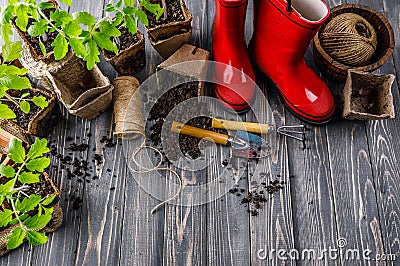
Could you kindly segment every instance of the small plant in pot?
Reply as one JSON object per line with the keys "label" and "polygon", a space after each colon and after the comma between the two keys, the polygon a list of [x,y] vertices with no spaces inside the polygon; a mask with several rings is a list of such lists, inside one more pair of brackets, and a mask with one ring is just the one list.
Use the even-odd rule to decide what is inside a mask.
{"label": "small plant in pot", "polygon": [[[192,23],[192,15],[186,6],[184,0],[154,0],[151,3],[146,0],[141,2],[144,9],[149,19],[148,26],[145,27],[151,44],[160,54],[163,58],[167,58],[177,51],[182,45],[189,43],[192,31],[191,21]],[[160,4],[163,10],[163,15],[159,18],[155,17],[154,15],[147,11],[147,5]]]}
{"label": "small plant in pot", "polygon": [[57,118],[59,111],[55,96],[37,88],[32,84],[26,75],[28,71],[20,66],[18,59],[22,48],[20,42],[14,42],[3,45],[2,49],[2,54],[0,58],[0,126],[7,131],[13,134],[23,140],[29,142],[29,137],[26,135],[34,135],[43,137],[47,135],[51,132]]}
{"label": "small plant in pot", "polygon": [[[111,2],[106,6],[105,10],[108,14],[100,23],[100,27],[106,28],[116,32],[113,42],[115,43],[118,49],[118,55],[113,51],[107,51],[103,49],[103,53],[107,61],[112,64],[119,74],[124,75],[131,76],[143,69],[146,63],[145,50],[145,41],[144,36],[137,28],[137,20],[145,25],[148,25],[148,21],[146,13],[136,5],[134,0],[125,0],[123,4],[121,0],[115,4]],[[146,5],[146,10],[158,18],[162,15],[162,10],[160,6],[155,4]],[[109,13],[115,13],[115,17],[111,19]]]}
{"label": "small plant in pot", "polygon": [[62,224],[62,211],[58,204],[60,191],[50,178],[44,171],[50,164],[50,159],[44,156],[49,150],[46,139],[36,139],[35,143],[27,150],[20,141],[14,138],[10,142],[8,150],[8,157],[0,166],[0,256],[20,246],[26,239],[30,244],[39,245],[47,243],[48,239],[45,233],[54,231]]}

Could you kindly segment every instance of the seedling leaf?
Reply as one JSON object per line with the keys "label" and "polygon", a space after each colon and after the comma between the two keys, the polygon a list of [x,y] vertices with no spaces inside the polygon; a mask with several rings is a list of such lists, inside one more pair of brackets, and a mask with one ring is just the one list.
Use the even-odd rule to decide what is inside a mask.
{"label": "seedling leaf", "polygon": [[7,165],[2,165],[4,164],[0,165],[0,175],[5,177],[10,178],[14,177],[15,173],[15,169],[11,166]]}
{"label": "seedling leaf", "polygon": [[3,46],[2,50],[2,54],[4,62],[11,62],[19,58],[20,58],[21,54],[20,54],[23,49],[21,43],[22,42],[10,42],[12,43],[7,43]]}
{"label": "seedling leaf", "polygon": [[47,146],[48,143],[46,139],[42,139],[36,138],[34,144],[32,144],[28,153],[28,159],[32,160],[43,156],[44,154],[49,152],[50,150]]}
{"label": "seedling leaf", "polygon": [[4,227],[8,225],[12,220],[13,211],[12,213],[12,211],[8,209],[4,209],[4,211],[0,213],[0,227]]}
{"label": "seedling leaf", "polygon": [[17,139],[13,137],[10,142],[8,150],[8,157],[13,161],[16,163],[23,163],[25,160],[26,156],[24,147],[22,146],[22,142]]}
{"label": "seedling leaf", "polygon": [[26,101],[21,101],[20,106],[21,111],[25,113],[25,114],[29,114],[31,107],[30,109],[30,104]]}
{"label": "seedling leaf", "polygon": [[24,237],[24,232],[22,228],[20,227],[16,227],[9,236],[8,239],[7,245],[7,249],[10,250],[14,249],[18,247],[23,243]]}
{"label": "seedling leaf", "polygon": [[45,97],[43,96],[35,96],[32,98],[32,102],[39,107],[43,109],[47,107],[48,105],[48,103]]}
{"label": "seedling leaf", "polygon": [[34,210],[39,204],[41,200],[41,196],[39,195],[30,195],[30,197],[29,198],[25,198],[22,202],[18,201],[16,201],[16,208],[19,212],[23,213]]}
{"label": "seedling leaf", "polygon": [[29,161],[26,166],[28,170],[33,171],[31,172],[36,171],[40,173],[44,172],[44,169],[48,167],[50,164],[50,159],[45,157],[41,157],[43,158],[39,158]]}
{"label": "seedling leaf", "polygon": [[60,60],[64,58],[68,51],[68,43],[65,37],[60,33],[61,34],[58,34],[52,45],[54,48],[54,54],[55,60]]}
{"label": "seedling leaf", "polygon": [[18,180],[23,184],[30,184],[37,183],[41,180],[39,178],[40,174],[35,174],[31,172],[23,172],[18,176]]}
{"label": "seedling leaf", "polygon": [[12,119],[16,118],[16,115],[7,105],[3,104],[0,103],[0,118],[5,119]]}

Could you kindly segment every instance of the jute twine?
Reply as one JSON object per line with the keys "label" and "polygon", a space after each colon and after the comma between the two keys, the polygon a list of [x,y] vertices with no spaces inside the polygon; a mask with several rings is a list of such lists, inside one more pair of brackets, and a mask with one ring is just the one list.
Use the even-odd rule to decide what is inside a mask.
{"label": "jute twine", "polygon": [[[142,102],[139,89],[140,87],[139,81],[135,78],[130,76],[122,76],[115,79],[113,83],[114,89],[113,95],[114,109],[114,115],[115,127],[114,134],[120,138],[126,140],[142,139],[141,144],[134,150],[130,156],[130,160],[140,169],[133,168],[129,162],[128,166],[133,173],[142,174],[157,171],[168,171],[175,175],[179,182],[179,188],[177,193],[170,198],[156,205],[151,211],[152,214],[160,207],[172,201],[179,196],[183,189],[183,181],[180,175],[171,168],[161,167],[163,159],[162,153],[157,149],[151,146],[146,145],[146,141],[144,121],[142,111]],[[151,150],[156,152],[160,157],[160,159],[156,166],[149,168],[145,167],[138,162],[137,157],[141,150]]]}
{"label": "jute twine", "polygon": [[371,58],[375,52],[377,47],[377,35],[375,30],[371,24],[365,19],[359,15],[352,13],[343,13],[333,18],[326,26],[320,34],[320,39],[321,45],[328,54],[337,61],[347,65],[356,66],[361,66],[366,64]]}

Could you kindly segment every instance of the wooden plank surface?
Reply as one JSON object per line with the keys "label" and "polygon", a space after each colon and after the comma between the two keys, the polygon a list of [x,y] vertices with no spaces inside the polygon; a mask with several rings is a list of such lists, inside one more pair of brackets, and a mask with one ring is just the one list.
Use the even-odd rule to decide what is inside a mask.
{"label": "wooden plank surface", "polygon": [[[103,136],[109,136],[112,117],[110,110],[91,122],[68,115],[58,124],[49,139],[57,151],[64,156],[71,154],[72,159],[86,160],[93,171],[90,177],[69,179],[59,160],[53,156],[50,173],[62,190],[61,205],[64,211],[64,224],[55,234],[49,234],[49,243],[39,247],[26,245],[0,259],[0,265],[229,265],[349,265],[343,257],[336,260],[290,261],[281,261],[275,252],[273,257],[261,260],[257,251],[313,249],[319,251],[330,247],[337,248],[339,238],[345,238],[348,248],[360,250],[371,249],[372,255],[390,253],[400,256],[399,225],[400,166],[397,158],[400,148],[399,80],[396,79],[393,90],[397,119],[378,122],[357,122],[337,120],[323,127],[310,127],[305,150],[299,142],[279,138],[277,151],[270,159],[244,164],[236,163],[244,174],[237,185],[244,190],[239,197],[234,193],[226,193],[216,200],[204,205],[194,207],[167,205],[152,215],[149,211],[161,201],[149,195],[137,181],[138,176],[130,172],[126,164],[126,151],[119,140],[114,147],[105,148],[101,140]],[[201,1],[187,1],[187,5],[193,14],[193,30],[192,43],[207,50],[211,49],[211,29],[215,9],[213,0]],[[240,200],[260,182],[261,172],[266,181],[278,179],[285,182],[283,189],[271,197],[261,208],[257,216],[251,216]],[[400,42],[400,2],[388,0],[328,0],[331,7],[344,3],[358,3],[370,6],[385,14],[393,26],[396,42]],[[185,181],[199,183],[217,178],[226,170],[221,162],[228,156],[227,149],[214,146],[207,155],[209,160],[219,161],[207,170],[192,173],[180,171]],[[259,72],[257,83],[268,95],[268,100],[277,124],[295,124],[302,123],[288,112],[272,86]],[[147,67],[136,76],[142,82],[154,72],[157,65],[163,60],[147,41],[146,45]],[[103,1],[76,1],[69,9],[63,4],[63,9],[73,12],[83,10],[91,12],[98,18],[103,16]],[[400,76],[400,51],[396,49],[393,58],[376,73],[394,73]],[[158,178],[155,173],[149,184],[157,186],[168,195],[173,192],[167,179],[173,180],[171,173],[161,173],[165,178]],[[247,15],[246,37],[248,42],[252,33],[252,4],[250,0]],[[103,59],[100,69],[112,80],[117,74]],[[338,99],[343,86],[323,76]],[[72,152],[69,148],[72,143],[88,143],[90,148],[82,152]],[[310,50],[306,55],[306,62],[317,71]],[[96,153],[104,158],[101,164],[92,161]],[[372,263],[364,259],[350,264],[364,265]],[[242,118],[252,122],[256,116],[249,114]],[[396,265],[396,262],[378,262],[379,265]],[[229,177],[234,178],[234,166],[229,169]],[[77,198],[82,200],[81,207],[75,205]],[[220,191],[207,194],[211,198]],[[225,184],[221,183],[218,187],[222,190]],[[3,6],[8,1],[0,0]]]}

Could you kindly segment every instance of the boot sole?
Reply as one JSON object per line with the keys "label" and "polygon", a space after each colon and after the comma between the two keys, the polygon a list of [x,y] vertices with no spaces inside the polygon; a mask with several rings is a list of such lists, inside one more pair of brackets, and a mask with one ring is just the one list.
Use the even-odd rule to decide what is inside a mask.
{"label": "boot sole", "polygon": [[[287,102],[283,94],[275,83],[259,66],[255,61],[250,52],[249,55],[252,59],[253,65],[253,69],[257,69],[257,71],[261,73],[267,80],[269,84],[273,86],[279,93],[279,97],[283,100],[284,104],[293,115],[300,120],[313,125],[319,126],[324,125],[332,121],[334,113],[335,113],[335,105],[326,116],[330,118],[321,122],[308,119],[308,118],[303,117],[294,111],[293,109],[299,110],[299,112],[303,112],[302,111],[293,106],[292,108]],[[317,117],[315,118],[319,118],[321,117]]]}

